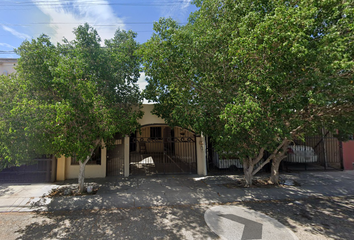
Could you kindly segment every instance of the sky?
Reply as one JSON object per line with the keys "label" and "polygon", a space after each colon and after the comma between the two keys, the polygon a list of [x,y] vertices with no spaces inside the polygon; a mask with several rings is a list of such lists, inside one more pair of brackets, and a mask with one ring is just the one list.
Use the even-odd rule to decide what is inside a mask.
{"label": "sky", "polygon": [[[64,36],[67,40],[72,40],[74,36],[72,32],[74,28],[87,22],[97,30],[102,40],[112,38],[117,29],[132,30],[138,34],[136,40],[140,43],[144,43],[152,36],[153,30],[153,23],[159,20],[160,17],[171,17],[183,26],[187,21],[189,14],[197,9],[192,3],[191,5],[192,0],[0,0],[0,58],[19,58],[12,49],[19,47],[24,40],[30,40],[44,34],[48,35],[53,43],[61,42]],[[144,73],[139,80],[140,88],[144,88],[146,84]]]}

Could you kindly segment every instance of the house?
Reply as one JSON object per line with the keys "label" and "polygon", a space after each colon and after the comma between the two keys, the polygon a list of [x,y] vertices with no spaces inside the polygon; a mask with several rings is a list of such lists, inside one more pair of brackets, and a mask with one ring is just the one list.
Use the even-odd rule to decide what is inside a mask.
{"label": "house", "polygon": [[0,75],[4,75],[8,76],[10,74],[15,72],[15,70],[14,68],[17,64],[18,59],[14,58],[0,58]]}
{"label": "house", "polygon": [[[207,175],[206,158],[206,147],[205,137],[189,130],[178,127],[171,128],[166,124],[164,120],[151,113],[153,106],[152,104],[144,104],[142,110],[144,113],[143,119],[138,120],[142,128],[129,136],[123,136],[117,135],[115,139],[115,145],[109,148],[105,147],[96,149],[95,153],[86,166],[85,173],[85,178],[103,178],[107,176],[127,176],[132,175],[171,174],[194,174]],[[57,159],[56,180],[61,181],[69,179],[77,178],[79,171],[79,165],[70,157],[63,156]]]}
{"label": "house", "polygon": [[[129,136],[116,136],[114,147],[97,148],[92,158],[88,163],[85,170],[85,177],[90,178],[103,178],[107,176],[125,176],[141,174],[152,174],[156,173],[161,174],[193,174],[206,175],[206,159],[205,138],[199,134],[179,127],[172,128],[167,125],[164,120],[151,113],[153,106],[152,104],[144,104],[142,110],[144,113],[143,119],[138,120],[142,128]],[[43,171],[46,176],[45,181],[49,179],[55,179],[59,181],[78,177],[79,167],[78,163],[73,159],[62,156],[54,162],[50,159],[45,159],[48,163]],[[8,75],[16,71],[14,68],[17,64],[18,59],[4,58],[0,58],[0,74]],[[38,165],[36,170],[43,167]]]}

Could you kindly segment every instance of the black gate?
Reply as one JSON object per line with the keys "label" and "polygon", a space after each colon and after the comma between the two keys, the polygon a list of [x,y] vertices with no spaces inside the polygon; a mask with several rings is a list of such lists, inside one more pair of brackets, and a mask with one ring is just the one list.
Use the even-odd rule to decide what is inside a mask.
{"label": "black gate", "polygon": [[[343,158],[342,153],[341,142],[330,132],[322,129],[322,135],[313,136],[309,136],[305,137],[305,141],[297,140],[293,141],[297,145],[303,145],[311,147],[314,151],[316,156],[316,161],[311,161],[308,163],[300,162],[304,163],[305,169],[316,170],[329,170],[334,169],[339,170],[343,169]],[[296,168],[296,162],[292,163],[287,163],[287,168]]]}
{"label": "black gate", "polygon": [[47,182],[55,182],[55,164],[54,157],[44,155],[40,158],[33,160],[33,164],[24,165],[17,167],[12,167],[4,169],[0,172],[0,182],[5,183],[24,183]]}
{"label": "black gate", "polygon": [[115,145],[111,146],[107,149],[107,156],[106,175],[109,176],[123,176],[124,166],[124,138],[120,138],[115,140]]}
{"label": "black gate", "polygon": [[327,135],[320,136],[306,137],[306,141],[305,142],[307,146],[311,146],[314,150],[318,157],[317,162],[317,164],[325,169],[338,169],[338,170],[343,168],[342,153],[341,145],[340,141],[329,133],[325,134]]}
{"label": "black gate", "polygon": [[130,171],[132,175],[137,175],[142,174],[146,175],[153,174],[185,174],[196,173],[197,169],[196,146],[196,142],[195,137],[186,137],[146,138],[130,138]]}

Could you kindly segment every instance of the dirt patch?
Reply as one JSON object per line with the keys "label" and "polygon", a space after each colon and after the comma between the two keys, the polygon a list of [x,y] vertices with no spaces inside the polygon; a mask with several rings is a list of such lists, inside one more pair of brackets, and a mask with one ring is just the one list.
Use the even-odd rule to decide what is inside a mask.
{"label": "dirt patch", "polygon": [[[270,183],[268,179],[255,179],[252,181],[252,185],[251,188],[275,188],[282,187],[295,186],[299,186],[301,185],[297,182],[292,180],[281,181],[279,185],[275,185],[271,183]],[[245,188],[246,184],[245,180],[243,179],[238,179],[231,183],[227,183],[221,184],[223,186],[231,189],[236,188]]]}
{"label": "dirt patch", "polygon": [[89,186],[92,187],[92,191],[86,191],[89,189],[86,187],[84,192],[83,193],[79,193],[78,191],[78,187],[76,186],[62,186],[51,190],[51,192],[47,195],[44,197],[54,198],[52,197],[69,196],[78,196],[89,195],[93,195],[97,193],[99,189],[99,186],[97,185],[93,185],[95,186]]}

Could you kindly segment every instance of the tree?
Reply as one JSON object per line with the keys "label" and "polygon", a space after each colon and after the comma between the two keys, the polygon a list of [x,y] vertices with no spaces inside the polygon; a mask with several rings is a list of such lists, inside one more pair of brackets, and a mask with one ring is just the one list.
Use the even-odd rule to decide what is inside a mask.
{"label": "tree", "polygon": [[[86,24],[74,29],[75,40],[71,41],[64,40],[64,44],[53,45],[47,36],[43,35],[36,40],[26,41],[15,51],[21,56],[18,62],[17,73],[17,80],[21,87],[23,93],[18,99],[21,110],[16,110],[16,115],[20,118],[31,119],[30,126],[27,121],[22,122],[26,128],[15,135],[19,138],[25,134],[34,136],[42,142],[46,142],[47,151],[58,156],[63,155],[74,158],[79,162],[80,168],[78,179],[80,192],[84,191],[84,181],[85,165],[90,159],[95,149],[111,143],[116,133],[128,134],[138,126],[137,120],[143,115],[139,108],[141,99],[139,90],[136,84],[139,76],[140,58],[134,54],[139,45],[134,40],[136,33],[117,30],[113,39],[105,41],[105,47],[100,46],[100,39],[95,29]],[[28,147],[34,152],[42,151],[43,147],[38,148],[36,142],[30,142]],[[17,132],[20,127],[13,126]]]}
{"label": "tree", "polygon": [[0,75],[0,171],[5,168],[13,166],[17,166],[22,164],[31,163],[31,158],[34,157],[34,153],[28,150],[26,147],[18,148],[18,146],[27,146],[29,141],[35,145],[37,138],[32,135],[25,134],[25,126],[33,124],[32,120],[25,117],[18,117],[17,112],[21,111],[21,105],[32,104],[28,102],[19,103],[20,91],[20,87],[14,75],[10,76]]}
{"label": "tree", "polygon": [[[271,156],[272,163],[271,182],[278,183],[279,170],[279,164],[285,156],[287,146],[293,139],[302,138],[305,134],[312,133],[321,128],[325,127],[333,130],[331,122],[336,122],[341,118],[353,119],[350,113],[353,109],[353,100],[352,96],[353,86],[350,80],[353,76],[353,5],[348,1],[304,1],[300,3],[280,1],[261,6],[267,10],[262,14],[253,12],[246,20],[239,22],[241,29],[248,29],[247,33],[238,30],[234,31],[234,39],[230,48],[230,54],[234,55],[233,64],[248,63],[242,70],[248,78],[244,82],[243,92],[247,92],[253,96],[266,114],[271,118],[265,119],[275,124],[272,129],[277,130],[274,136],[282,141],[281,151]],[[342,130],[347,129],[337,125],[337,129]]]}
{"label": "tree", "polygon": [[[188,127],[211,136],[219,153],[238,155],[242,159],[247,186],[252,184],[252,177],[267,163],[272,162],[271,182],[278,183],[279,165],[285,154],[290,142],[307,134],[312,133],[322,127],[332,128],[339,117],[352,119],[350,113],[353,109],[352,85],[353,73],[353,6],[350,1],[252,1],[206,0],[194,2],[200,9],[192,14],[187,25],[179,26],[171,19],[162,19],[154,25],[155,34],[143,47],[141,51],[149,84],[145,93],[147,98],[157,102],[154,111],[172,124]],[[258,168],[253,167],[262,160],[265,150],[271,153]]]}

